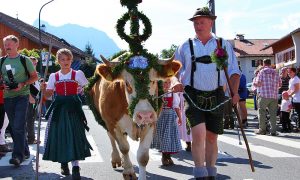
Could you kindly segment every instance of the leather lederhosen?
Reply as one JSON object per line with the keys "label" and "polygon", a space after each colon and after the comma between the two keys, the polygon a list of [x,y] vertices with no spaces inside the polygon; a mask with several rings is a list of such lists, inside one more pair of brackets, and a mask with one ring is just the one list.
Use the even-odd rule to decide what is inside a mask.
{"label": "leather lederhosen", "polygon": [[[196,100],[195,104],[199,107],[205,109],[211,109],[213,108],[220,103],[224,101],[225,97],[224,91],[222,86],[220,86],[220,71],[217,67],[218,75],[218,88],[212,91],[204,91],[195,89],[193,85],[194,83],[194,73],[196,70],[196,63],[201,63],[208,64],[212,63],[211,58],[209,55],[198,57],[196,58],[194,54],[193,44],[191,39],[189,39],[189,41],[191,56],[192,63],[191,78],[190,87],[189,85],[185,86],[185,91],[190,97],[192,99]],[[188,98],[186,98],[188,102],[189,102]]]}

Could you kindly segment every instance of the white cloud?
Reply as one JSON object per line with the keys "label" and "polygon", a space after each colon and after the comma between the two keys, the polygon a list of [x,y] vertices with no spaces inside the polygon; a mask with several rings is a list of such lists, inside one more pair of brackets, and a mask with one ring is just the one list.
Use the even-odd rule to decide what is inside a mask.
{"label": "white cloud", "polygon": [[[295,26],[299,26],[300,17],[298,8],[300,4],[300,0],[291,0],[287,1],[277,0],[268,0],[264,1],[258,0],[228,0],[220,1],[215,1],[216,5],[217,22],[217,35],[227,38],[233,38],[236,33],[243,33],[248,37],[256,38],[265,36],[265,29],[273,32],[267,32],[270,37],[276,37],[284,31],[290,32],[295,29]],[[127,8],[120,5],[120,0],[86,0],[82,1],[66,0],[55,0],[43,8],[41,16],[41,20],[46,21],[51,25],[58,26],[69,23],[76,24],[87,27],[92,27],[103,31],[115,41],[121,49],[128,49],[127,43],[119,38],[116,32],[115,27],[117,19],[120,18],[123,13],[127,12]],[[151,21],[153,28],[152,36],[145,43],[146,48],[151,52],[156,53],[165,48],[169,48],[171,44],[179,44],[188,38],[194,36],[194,31],[191,23],[187,19],[191,17],[196,8],[206,5],[207,0],[143,0],[143,2],[138,6],[139,10],[144,12]],[[38,19],[38,14],[41,6],[49,0],[12,0],[1,2],[0,11],[15,18],[18,11],[19,19],[31,24]]]}
{"label": "white cloud", "polygon": [[295,14],[291,14],[286,17],[284,17],[282,18],[280,23],[278,24],[273,25],[275,26],[271,26],[274,28],[273,29],[285,30],[289,30],[291,31],[295,29],[300,27],[300,13],[293,13]]}

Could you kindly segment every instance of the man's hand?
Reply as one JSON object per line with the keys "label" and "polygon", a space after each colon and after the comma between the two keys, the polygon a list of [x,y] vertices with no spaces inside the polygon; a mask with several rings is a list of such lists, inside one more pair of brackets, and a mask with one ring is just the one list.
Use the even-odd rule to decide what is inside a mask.
{"label": "man's hand", "polygon": [[[20,82],[22,83],[18,83],[18,87],[14,89],[11,90],[16,92],[19,91],[25,86],[25,82]],[[9,89],[8,85],[7,88]]]}
{"label": "man's hand", "polygon": [[179,83],[178,83],[172,87],[172,91],[175,93],[179,92],[183,92],[184,88],[183,84]]}
{"label": "man's hand", "polygon": [[235,105],[239,102],[240,98],[239,94],[237,93],[232,96],[232,101],[233,105]]}
{"label": "man's hand", "polygon": [[40,85],[40,91],[44,92],[45,91],[47,87],[47,83],[43,81],[42,81]]}

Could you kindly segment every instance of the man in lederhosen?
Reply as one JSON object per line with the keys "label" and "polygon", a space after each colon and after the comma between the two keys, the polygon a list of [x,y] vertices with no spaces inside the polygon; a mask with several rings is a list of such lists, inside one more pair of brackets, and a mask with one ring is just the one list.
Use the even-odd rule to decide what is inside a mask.
{"label": "man in lederhosen", "polygon": [[192,18],[188,19],[193,22],[194,28],[196,33],[195,37],[188,40],[179,46],[175,54],[175,59],[180,60],[182,64],[182,68],[177,77],[181,79],[181,83],[175,82],[174,91],[186,91],[185,98],[187,102],[186,111],[186,116],[190,123],[192,132],[192,155],[195,166],[193,172],[196,179],[215,179],[217,174],[217,170],[215,166],[218,153],[217,140],[218,134],[223,134],[223,112],[224,92],[223,87],[226,83],[226,78],[223,70],[218,70],[216,64],[211,62],[211,55],[217,47],[217,42],[221,43],[221,46],[228,52],[228,72],[233,91],[232,103],[236,104],[239,100],[238,90],[240,73],[235,55],[232,47],[228,41],[222,40],[220,41],[211,31],[213,23],[216,18],[207,7],[202,8],[198,8]]}

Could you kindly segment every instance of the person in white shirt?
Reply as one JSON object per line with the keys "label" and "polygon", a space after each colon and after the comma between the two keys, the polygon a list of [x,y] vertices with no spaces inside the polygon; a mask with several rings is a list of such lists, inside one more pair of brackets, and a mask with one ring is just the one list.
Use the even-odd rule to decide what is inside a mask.
{"label": "person in white shirt", "polygon": [[289,96],[288,91],[283,91],[282,94],[282,98],[280,110],[280,120],[282,123],[282,129],[281,131],[282,133],[291,132],[292,128],[291,130],[290,117],[290,113],[292,106],[292,104],[289,98]]}
{"label": "person in white shirt", "polygon": [[[296,68],[289,68],[288,70],[288,74],[290,78],[289,84],[289,88],[288,93],[291,98],[292,96],[292,100],[293,106],[295,109],[298,115],[299,118],[300,116],[300,80],[296,73]],[[300,127],[300,123],[298,128],[297,126],[298,130]]]}
{"label": "person in white shirt", "polygon": [[[218,39],[215,35],[211,33],[211,29],[216,16],[211,13],[208,7],[201,8],[198,8],[192,18],[188,19],[193,22],[194,29],[196,33],[195,37],[188,40],[178,47],[175,53],[175,59],[180,61],[182,63],[182,67],[177,77],[181,79],[181,83],[178,82],[173,88],[174,92],[179,92],[185,90],[185,92],[195,100],[197,105],[212,106],[216,107],[217,104],[223,102],[224,94],[223,86],[226,84],[226,78],[223,70],[217,70],[217,64],[212,62],[211,58],[211,54],[220,46],[227,51],[228,57],[228,72],[233,90],[232,95],[232,103],[236,104],[239,100],[238,88],[240,76],[240,72],[236,58],[231,44],[227,40]],[[223,133],[223,108],[222,104],[218,109],[209,112],[200,110],[194,106],[192,102],[187,100],[189,105],[186,109],[186,115],[192,127],[192,155],[195,166],[193,172],[196,179],[215,179],[217,174],[217,170],[215,166],[218,153],[217,139],[218,135]],[[205,101],[203,105],[202,100],[206,100]],[[217,99],[217,102],[213,99]],[[219,99],[215,97],[220,97]]]}

